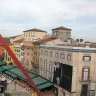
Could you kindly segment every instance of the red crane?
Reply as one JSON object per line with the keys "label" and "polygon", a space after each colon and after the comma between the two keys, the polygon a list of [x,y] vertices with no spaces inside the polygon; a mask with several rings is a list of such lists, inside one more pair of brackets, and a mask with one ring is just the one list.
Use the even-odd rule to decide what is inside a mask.
{"label": "red crane", "polygon": [[6,42],[1,35],[0,33],[0,42],[2,45],[6,50],[11,57],[14,61],[17,66],[25,76],[28,80],[30,83],[34,88],[37,92],[39,96],[43,96],[39,89],[38,88],[33,81],[29,75],[20,63],[19,61],[14,54]]}

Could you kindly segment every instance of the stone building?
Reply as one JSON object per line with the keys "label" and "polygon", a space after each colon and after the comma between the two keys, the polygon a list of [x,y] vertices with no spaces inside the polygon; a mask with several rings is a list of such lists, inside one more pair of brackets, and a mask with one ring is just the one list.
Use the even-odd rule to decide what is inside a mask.
{"label": "stone building", "polygon": [[77,47],[68,46],[54,45],[40,45],[40,49],[39,66],[39,74],[43,77],[51,81],[52,82],[54,82],[54,85],[57,91],[55,91],[58,96],[95,96],[96,86],[96,75],[95,77],[96,69],[96,52],[96,48]]}
{"label": "stone building", "polygon": [[59,27],[52,29],[52,36],[53,38],[57,38],[60,39],[60,40],[65,42],[66,41],[70,38],[71,38],[71,29],[61,26],[62,27]]}
{"label": "stone building", "polygon": [[52,44],[50,45],[57,44],[64,44],[64,42],[59,39],[53,38],[49,37],[51,38],[47,38],[43,39],[33,42],[34,47],[33,48],[33,53],[34,53],[32,57],[33,57],[33,71],[34,69],[35,73],[38,73],[39,64],[38,66],[39,62],[40,49],[40,45],[43,44]]}
{"label": "stone building", "polygon": [[24,67],[25,68],[30,69],[34,69],[32,68],[33,60],[33,43],[29,41],[23,41],[21,44],[21,55],[22,57],[23,55],[22,64]]}
{"label": "stone building", "polygon": [[22,51],[21,47],[24,40],[24,39],[21,38],[21,39],[16,40],[12,43],[14,43],[14,49],[15,51],[14,52],[19,61],[22,63],[23,62],[21,62],[23,58]]}
{"label": "stone building", "polygon": [[35,28],[33,29],[23,31],[24,33],[23,32],[23,37],[25,41],[33,41],[31,42],[37,41],[41,39],[44,39],[46,37],[47,33],[48,32],[38,29]]}
{"label": "stone building", "polygon": [[[14,61],[10,56],[6,50],[4,50],[4,61],[8,64],[14,64]],[[13,53],[14,53],[14,44],[9,44],[9,46]]]}

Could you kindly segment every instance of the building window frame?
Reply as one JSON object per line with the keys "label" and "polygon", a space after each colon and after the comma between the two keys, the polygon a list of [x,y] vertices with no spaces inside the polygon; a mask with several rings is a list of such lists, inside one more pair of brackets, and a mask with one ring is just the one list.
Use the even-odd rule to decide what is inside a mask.
{"label": "building window frame", "polygon": [[59,58],[59,53],[57,52],[55,52],[55,58]]}
{"label": "building window frame", "polygon": [[71,61],[72,57],[71,55],[67,55],[67,60],[70,61]]}
{"label": "building window frame", "polygon": [[88,67],[89,68],[84,67],[83,69],[82,67],[82,80],[85,81],[89,81],[90,79],[90,68]]}
{"label": "building window frame", "polygon": [[48,50],[45,50],[44,52],[44,56],[48,56]]}
{"label": "building window frame", "polygon": [[52,71],[52,63],[54,62],[50,61],[49,62],[49,69],[51,73]]}
{"label": "building window frame", "polygon": [[60,54],[60,59],[65,59],[65,54],[63,53]]}
{"label": "building window frame", "polygon": [[45,59],[44,62],[44,69],[47,70],[47,59]]}
{"label": "building window frame", "polygon": [[49,53],[49,57],[53,57],[53,52],[51,50]]}
{"label": "building window frame", "polygon": [[91,56],[83,56],[83,61],[87,62],[91,61]]}
{"label": "building window frame", "polygon": [[40,53],[40,55],[43,55],[43,50],[41,50]]}

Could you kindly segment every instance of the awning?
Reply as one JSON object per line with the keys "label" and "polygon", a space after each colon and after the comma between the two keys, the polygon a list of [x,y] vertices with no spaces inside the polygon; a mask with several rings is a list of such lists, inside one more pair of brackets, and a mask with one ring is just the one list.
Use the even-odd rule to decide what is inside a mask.
{"label": "awning", "polygon": [[3,73],[5,73],[9,76],[16,79],[16,78],[19,76],[15,74],[10,72],[11,71],[6,71]]}
{"label": "awning", "polygon": [[0,72],[3,72],[5,69],[1,67],[0,68]]}
{"label": "awning", "polygon": [[23,75],[23,73],[21,73],[21,71],[16,67],[13,69],[8,70],[10,71],[10,72],[15,74],[19,76]]}
{"label": "awning", "polygon": [[0,66],[1,66],[5,65],[5,61],[0,61]]}
{"label": "awning", "polygon": [[0,66],[6,70],[14,69],[16,66],[11,65],[8,65],[4,66]]}
{"label": "awning", "polygon": [[[32,86],[29,82],[28,83],[26,78],[20,70],[15,66],[9,65],[5,65],[7,66],[1,66],[0,68],[0,72],[3,72],[4,70],[4,73],[11,77],[15,79],[18,78],[23,81],[25,81],[31,86]],[[45,79],[40,76],[28,71],[29,74],[33,81],[37,86],[40,90],[53,86],[53,85],[54,84],[49,81]]]}
{"label": "awning", "polygon": [[47,80],[43,79],[43,78],[39,76],[37,77],[32,79],[37,86],[40,84],[47,82]]}
{"label": "awning", "polygon": [[52,86],[54,85],[50,82],[48,82],[43,84],[39,86],[38,85],[39,90],[41,90]]}

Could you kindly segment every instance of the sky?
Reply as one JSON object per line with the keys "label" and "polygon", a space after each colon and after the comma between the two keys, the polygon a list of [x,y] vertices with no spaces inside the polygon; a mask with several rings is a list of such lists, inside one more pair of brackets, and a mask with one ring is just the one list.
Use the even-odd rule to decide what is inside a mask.
{"label": "sky", "polygon": [[2,34],[2,36],[12,36],[22,34],[24,30],[35,28],[41,29],[47,31],[50,35],[52,32],[52,30],[51,29],[62,26],[72,29],[71,34],[72,34],[72,38],[82,38],[86,41],[92,41],[96,42],[96,0],[0,0],[0,34]]}

